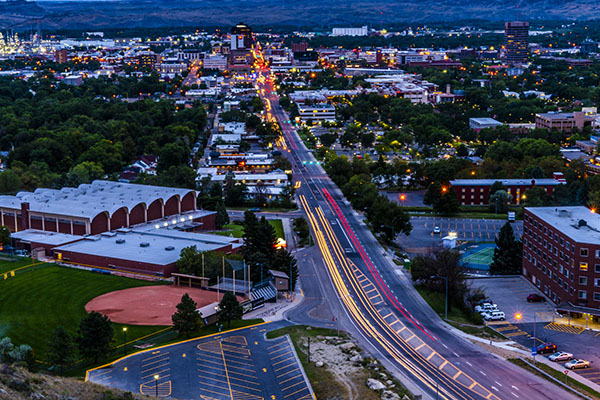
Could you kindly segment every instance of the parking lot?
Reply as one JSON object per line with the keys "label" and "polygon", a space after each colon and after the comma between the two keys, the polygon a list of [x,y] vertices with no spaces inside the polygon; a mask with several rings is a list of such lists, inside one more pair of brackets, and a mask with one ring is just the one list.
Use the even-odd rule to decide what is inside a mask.
{"label": "parking lot", "polygon": [[[470,281],[473,287],[486,287],[486,294],[506,315],[506,320],[489,322],[488,325],[507,337],[530,349],[535,346],[548,342],[556,344],[559,351],[565,351],[573,354],[575,358],[582,358],[592,362],[591,367],[587,369],[581,369],[571,372],[585,377],[595,383],[600,384],[600,332],[586,329],[580,326],[569,325],[567,321],[554,312],[553,304],[548,302],[538,303],[527,303],[526,298],[531,293],[542,294],[524,279],[520,277],[508,277],[504,278],[494,278],[474,279]],[[522,316],[520,320],[515,317],[518,313]]]}
{"label": "parking lot", "polygon": [[172,397],[180,399],[240,399],[249,400],[270,399],[307,400],[313,398],[313,393],[291,343],[286,336],[269,341],[263,337],[268,325],[263,324],[258,326],[210,336],[139,353],[123,358],[112,364],[88,371],[86,378],[89,381],[137,393],[160,397]]}
{"label": "parking lot", "polygon": [[[498,307],[502,311],[506,314],[506,321],[514,323],[529,323],[546,321],[551,323],[554,310],[551,304],[547,302],[535,303],[528,303],[526,300],[528,295],[532,293],[542,294],[522,277],[500,277],[498,278],[493,278],[473,279],[469,281],[473,288],[484,288],[486,294]],[[521,315],[521,321],[516,318],[517,314]]]}
{"label": "parking lot", "polygon": [[[456,232],[458,242],[493,242],[503,225],[507,222],[506,220],[484,219],[460,218],[450,218],[427,216],[411,216],[411,223],[413,227],[410,236],[400,235],[398,240],[400,245],[410,253],[415,253],[422,252],[427,248],[439,243],[443,237],[447,236],[449,232]],[[512,225],[516,237],[520,237],[522,233],[522,221],[515,221]],[[441,232],[438,235],[433,233],[435,227],[439,227]]]}

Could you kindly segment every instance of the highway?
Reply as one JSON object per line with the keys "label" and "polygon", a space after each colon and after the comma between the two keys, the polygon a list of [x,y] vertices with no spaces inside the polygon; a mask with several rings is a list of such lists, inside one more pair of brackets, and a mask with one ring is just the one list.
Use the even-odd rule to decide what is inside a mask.
{"label": "highway", "polygon": [[324,306],[329,307],[332,314],[341,317],[339,323],[357,339],[361,345],[406,383],[412,391],[431,399],[576,399],[573,395],[483,350],[479,347],[453,334],[449,329],[417,293],[405,275],[399,271],[357,214],[301,141],[288,117],[280,107],[267,69],[258,74],[259,93],[265,102],[268,117],[277,119],[281,126],[284,139],[278,142],[279,147],[288,154],[292,164],[298,202],[311,228],[316,247],[299,261],[299,265],[304,293],[307,301],[287,316],[294,323],[310,323],[315,321],[312,309]]}

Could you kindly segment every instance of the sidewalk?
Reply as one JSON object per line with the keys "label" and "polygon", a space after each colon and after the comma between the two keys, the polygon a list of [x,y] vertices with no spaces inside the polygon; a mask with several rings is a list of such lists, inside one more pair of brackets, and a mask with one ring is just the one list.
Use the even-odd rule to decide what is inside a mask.
{"label": "sidewalk", "polygon": [[300,280],[297,280],[296,289],[293,293],[293,298],[290,302],[286,299],[278,299],[276,303],[265,303],[264,307],[257,309],[243,315],[242,319],[246,319],[261,318],[270,322],[283,320],[284,318],[283,314],[287,311],[299,305],[303,300],[304,296],[300,287]]}

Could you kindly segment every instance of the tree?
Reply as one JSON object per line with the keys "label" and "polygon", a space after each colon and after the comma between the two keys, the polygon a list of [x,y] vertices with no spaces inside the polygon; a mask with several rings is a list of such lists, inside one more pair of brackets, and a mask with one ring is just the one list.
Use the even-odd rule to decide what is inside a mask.
{"label": "tree", "polygon": [[512,199],[512,195],[508,193],[504,190],[496,190],[489,198],[489,205],[490,211],[498,213],[504,213],[508,211],[508,205]]}
{"label": "tree", "polygon": [[522,266],[522,242],[515,239],[513,229],[510,222],[506,222],[500,231],[498,237],[495,241],[496,245],[494,252],[493,260],[490,266],[490,274],[495,275],[503,275],[520,274]]}
{"label": "tree", "polygon": [[461,305],[465,304],[463,300],[466,294],[469,290],[466,284],[466,273],[460,262],[460,255],[457,251],[445,248],[433,251],[426,255],[420,255],[414,258],[411,264],[411,274],[413,281],[423,285],[428,289],[436,292],[445,293],[445,280],[438,277],[448,278],[448,309],[451,309],[452,304]]}
{"label": "tree", "polygon": [[48,344],[48,348],[47,359],[50,364],[59,367],[62,374],[64,367],[70,366],[75,361],[77,349],[72,337],[64,328],[59,326],[53,332]]}
{"label": "tree", "polygon": [[9,169],[0,172],[0,193],[7,194],[12,194],[16,193],[20,190],[22,186],[22,182],[20,177],[16,173]]}
{"label": "tree", "polygon": [[183,248],[180,253],[180,256],[176,263],[177,268],[180,273],[193,275],[200,276],[201,272],[202,265],[201,254],[197,249],[195,245]]}
{"label": "tree", "polygon": [[172,316],[173,328],[181,334],[184,333],[189,338],[191,332],[195,331],[199,325],[201,316],[197,311],[197,304],[186,292],[182,297],[180,302],[176,307],[176,311]]}
{"label": "tree", "polygon": [[230,221],[229,216],[226,209],[224,204],[222,200],[217,203],[216,210],[217,214],[216,216],[215,223],[218,230],[222,229],[224,225],[228,224]]}
{"label": "tree", "polygon": [[106,358],[109,354],[111,350],[114,333],[111,323],[108,317],[97,312],[93,311],[81,320],[78,331],[78,344],[79,352],[84,358],[93,359],[96,364],[100,358]]}
{"label": "tree", "polygon": [[432,183],[428,187],[424,197],[424,203],[432,206],[433,210],[437,213],[444,215],[451,215],[459,211],[460,207],[455,191],[447,185],[442,185],[438,183]]}
{"label": "tree", "polygon": [[470,154],[469,153],[467,146],[461,143],[461,144],[458,145],[456,149],[456,155],[459,157],[466,157]]}
{"label": "tree", "polygon": [[10,240],[11,234],[10,229],[6,226],[0,226],[0,244],[3,245],[10,245]]}
{"label": "tree", "polygon": [[231,292],[225,292],[224,296],[219,304],[219,310],[217,316],[219,323],[227,322],[227,328],[230,328],[232,320],[237,320],[242,318],[243,312],[243,308],[239,303],[235,295]]}

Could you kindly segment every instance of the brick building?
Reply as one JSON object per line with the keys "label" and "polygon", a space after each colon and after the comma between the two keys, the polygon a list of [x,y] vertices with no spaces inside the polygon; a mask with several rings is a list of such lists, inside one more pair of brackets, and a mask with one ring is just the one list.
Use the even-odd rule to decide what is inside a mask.
{"label": "brick building", "polygon": [[196,209],[196,194],[195,190],[151,186],[98,180],[88,184],[83,184],[76,188],[63,188],[59,190],[39,188],[32,192],[21,192],[14,196],[0,196],[0,225],[5,225],[13,232],[32,229],[78,235],[95,234],[186,214],[186,218],[192,217],[192,222],[203,225],[207,229],[214,229],[214,215],[197,215],[193,213]]}
{"label": "brick building", "polygon": [[523,275],[547,295],[555,303],[565,308],[582,307],[595,310],[592,314],[597,314],[600,307],[600,215],[582,206],[572,207],[549,207],[525,208],[523,232]]}
{"label": "brick building", "polygon": [[461,205],[489,205],[490,188],[496,182],[501,182],[505,187],[507,192],[512,195],[511,204],[520,204],[527,189],[537,186],[544,188],[549,195],[551,195],[555,186],[566,183],[562,173],[555,173],[553,179],[457,179],[449,182],[453,190],[455,190],[458,200]]}

